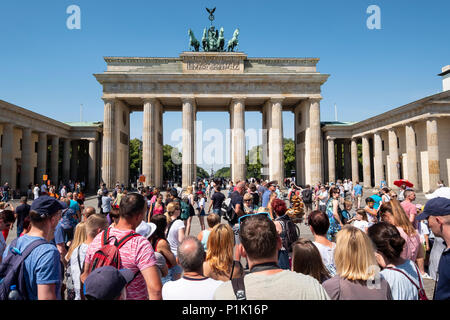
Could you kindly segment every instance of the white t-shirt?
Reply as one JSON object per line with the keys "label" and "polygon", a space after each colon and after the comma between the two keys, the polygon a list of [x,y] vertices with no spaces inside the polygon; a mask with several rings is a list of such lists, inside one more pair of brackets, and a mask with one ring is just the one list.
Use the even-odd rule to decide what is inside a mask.
{"label": "white t-shirt", "polygon": [[[391,289],[393,300],[418,300],[418,290],[411,282],[407,277],[398,271],[386,269],[384,269],[380,272],[388,283]],[[413,262],[408,259],[404,264],[396,266],[396,268],[401,270],[404,272],[419,286],[419,278],[420,276],[423,286],[423,281],[421,277],[417,272]]]}
{"label": "white t-shirt", "polygon": [[[81,300],[80,291],[80,279],[81,271],[79,267],[81,265],[82,269],[84,266],[84,262],[87,250],[89,245],[83,243],[76,249],[72,252],[70,259],[70,269],[73,281],[75,292],[75,300]],[[78,255],[80,258],[80,262],[79,264]]]}
{"label": "white t-shirt", "polygon": [[0,234],[0,256],[1,258],[3,254],[5,249],[6,249],[7,245],[2,233],[1,231]]}
{"label": "white t-shirt", "polygon": [[319,251],[322,258],[322,260],[325,266],[328,270],[330,272],[331,276],[334,276],[336,272],[334,258],[334,252],[336,247],[336,243],[333,243],[331,248],[317,242],[313,242]]}
{"label": "white t-shirt", "polygon": [[216,290],[223,282],[209,278],[197,279],[193,280],[189,280],[184,277],[178,280],[165,283],[162,289],[162,296],[163,300],[213,300],[213,297]]}
{"label": "white t-shirt", "polygon": [[369,226],[369,223],[367,221],[363,220],[356,220],[351,223],[352,225],[353,226],[361,230],[361,231],[366,232],[366,228],[370,227]]}
{"label": "white t-shirt", "polygon": [[167,240],[170,246],[170,248],[175,257],[177,256],[177,249],[180,243],[178,240],[178,231],[183,228],[185,228],[184,222],[181,220],[175,220],[170,228],[167,238]]}
{"label": "white t-shirt", "polygon": [[39,196],[39,189],[40,191],[39,187],[35,186],[33,190],[34,196],[34,200],[36,200]]}
{"label": "white t-shirt", "polygon": [[420,238],[421,242],[424,243],[425,241],[425,235],[429,235],[430,233],[429,229],[425,221],[426,220],[421,220],[419,224],[418,222],[418,231]]}
{"label": "white t-shirt", "polygon": [[326,197],[322,199],[324,200],[320,200],[319,198],[319,205],[321,206],[325,206],[327,204],[328,198],[328,192],[326,191],[324,192],[319,192],[319,196],[321,197],[324,196]]}
{"label": "white t-shirt", "polygon": [[202,205],[204,209],[205,207],[205,198],[201,198],[198,203],[198,204],[199,209]]}

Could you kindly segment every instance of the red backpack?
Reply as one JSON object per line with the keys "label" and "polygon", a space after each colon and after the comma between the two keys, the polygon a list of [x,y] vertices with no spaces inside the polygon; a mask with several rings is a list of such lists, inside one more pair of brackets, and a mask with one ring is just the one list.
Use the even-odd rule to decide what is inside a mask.
{"label": "red backpack", "polygon": [[[128,234],[118,241],[118,240],[115,236],[109,237],[110,230],[108,227],[108,231],[103,231],[102,243],[102,247],[94,254],[91,267],[91,272],[96,269],[105,266],[112,266],[118,269],[122,268],[122,266],[119,249],[129,240],[140,235],[133,231]],[[113,245],[109,244],[111,238],[114,238],[115,240]]]}

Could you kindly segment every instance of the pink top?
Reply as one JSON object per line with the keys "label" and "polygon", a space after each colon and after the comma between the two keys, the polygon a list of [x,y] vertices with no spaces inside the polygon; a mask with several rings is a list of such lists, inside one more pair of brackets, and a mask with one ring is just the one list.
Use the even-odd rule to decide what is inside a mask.
{"label": "pink top", "polygon": [[163,214],[164,213],[164,209],[162,205],[161,205],[158,207],[156,207],[156,202],[154,205],[155,207],[153,209],[153,215]]}
{"label": "pink top", "polygon": [[[148,240],[141,236],[128,240],[119,250],[123,268],[129,269],[135,273],[156,265],[156,260],[153,248]],[[142,274],[140,273],[128,286],[126,290],[127,300],[148,300],[148,293],[146,283]],[[100,232],[89,246],[86,255],[85,262],[91,264],[94,255],[101,247],[103,232]],[[131,232],[131,230],[121,230],[111,227],[110,230],[110,237],[114,236],[119,240]],[[110,244],[112,244],[115,238],[112,238]]]}
{"label": "pink top", "polygon": [[[416,205],[408,201],[405,201],[401,202],[401,205],[409,219],[410,219],[411,215],[413,215],[415,219],[415,217],[417,214],[417,210]],[[417,229],[417,222],[414,218],[413,226]]]}
{"label": "pink top", "polygon": [[405,232],[401,227],[396,227],[398,230],[401,236],[405,241],[405,244],[402,252],[400,256],[404,259],[408,259],[412,261],[415,261],[417,257],[419,250],[420,244],[421,246],[419,234],[416,232],[415,236],[408,236]]}

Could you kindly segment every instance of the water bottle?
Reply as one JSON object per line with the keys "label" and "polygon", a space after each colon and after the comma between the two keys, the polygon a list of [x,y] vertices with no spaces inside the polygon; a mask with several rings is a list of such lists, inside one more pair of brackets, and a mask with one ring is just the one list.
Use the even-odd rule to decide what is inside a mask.
{"label": "water bottle", "polygon": [[17,289],[16,285],[12,285],[10,288],[10,291],[8,295],[8,300],[23,300],[18,290]]}

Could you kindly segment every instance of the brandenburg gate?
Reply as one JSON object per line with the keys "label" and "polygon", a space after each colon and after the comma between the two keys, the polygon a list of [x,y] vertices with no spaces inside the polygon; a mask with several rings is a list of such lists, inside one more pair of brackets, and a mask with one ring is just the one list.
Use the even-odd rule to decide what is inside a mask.
{"label": "brandenburg gate", "polygon": [[233,181],[246,179],[245,157],[246,153],[245,128],[245,111],[260,111],[262,115],[263,140],[263,161],[266,165],[267,179],[283,181],[284,176],[282,111],[292,111],[295,116],[296,175],[298,184],[312,184],[322,180],[322,167],[320,113],[321,87],[327,80],[329,75],[319,73],[316,68],[319,58],[249,58],[241,52],[184,52],[177,58],[106,57],[107,69],[104,73],[94,75],[103,88],[104,118],[102,161],[102,179],[109,187],[113,187],[116,181],[128,182],[130,113],[143,111],[143,173],[146,178],[145,184],[151,186],[161,186],[163,181],[163,123],[162,118],[165,111],[181,111],[183,132],[182,149],[182,188],[191,185],[196,178],[195,125],[197,111],[224,111],[230,113],[231,149],[231,177]]}

